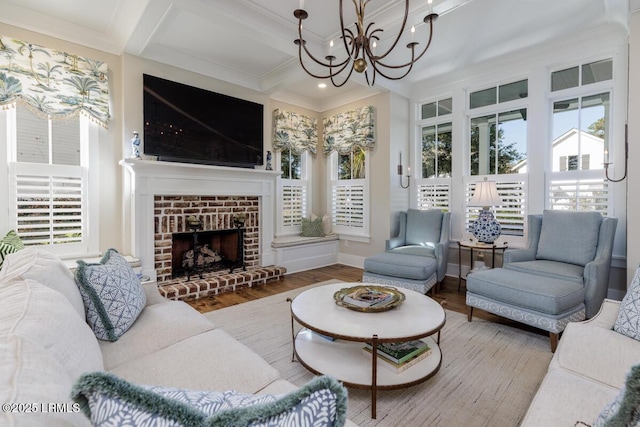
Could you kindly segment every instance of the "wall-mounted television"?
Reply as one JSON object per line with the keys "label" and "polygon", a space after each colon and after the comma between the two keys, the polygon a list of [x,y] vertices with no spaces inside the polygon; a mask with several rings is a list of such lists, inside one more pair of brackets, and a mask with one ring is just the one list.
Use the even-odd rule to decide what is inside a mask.
{"label": "wall-mounted television", "polygon": [[145,155],[157,156],[157,160],[252,168],[263,163],[264,105],[144,74],[143,78],[144,96],[144,122],[143,151]]}

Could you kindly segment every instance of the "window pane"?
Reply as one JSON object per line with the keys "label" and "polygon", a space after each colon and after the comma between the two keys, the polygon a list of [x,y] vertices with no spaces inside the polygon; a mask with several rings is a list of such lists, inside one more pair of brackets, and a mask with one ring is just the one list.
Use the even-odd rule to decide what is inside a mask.
{"label": "window pane", "polygon": [[452,98],[449,98],[438,101],[438,116],[440,116],[452,113]]}
{"label": "window pane", "polygon": [[291,175],[290,168],[291,170],[290,157],[290,151],[288,150],[282,150],[281,153],[281,177],[284,179],[289,179]]}
{"label": "window pane", "polygon": [[358,148],[352,153],[353,163],[353,170],[352,179],[365,179],[365,152],[362,148]]}
{"label": "window pane", "polygon": [[608,130],[606,127],[609,120],[608,116],[609,110],[609,93],[603,93],[596,95],[582,98],[580,114],[581,131],[580,145],[581,165],[580,170],[587,170],[602,169],[604,160],[604,150],[608,148],[608,139],[607,141]]}
{"label": "window pane", "polygon": [[498,147],[498,154],[495,159],[497,163],[496,167],[499,174],[520,173],[527,173],[526,166],[527,140],[526,109],[520,109],[499,114]]}
{"label": "window pane", "polygon": [[48,119],[39,116],[33,113],[24,107],[18,106],[16,110],[17,132],[17,161],[21,162],[40,163],[49,164],[49,140]]}
{"label": "window pane", "polygon": [[551,75],[551,90],[556,91],[569,88],[576,87],[579,85],[579,71],[578,67],[573,67],[571,68],[554,72]]}
{"label": "window pane", "polygon": [[422,178],[428,178],[435,177],[436,169],[436,157],[437,153],[436,148],[436,126],[430,126],[422,128]]}
{"label": "window pane", "polygon": [[291,179],[301,179],[301,155],[292,153],[290,154],[291,168]]}
{"label": "window pane", "polygon": [[351,158],[350,154],[345,155],[341,154],[338,154],[338,179],[342,180],[351,179]]}
{"label": "window pane", "polygon": [[496,94],[497,90],[496,86],[491,88],[471,93],[470,98],[470,108],[476,108],[496,104]]}
{"label": "window pane", "polygon": [[421,118],[424,119],[436,117],[436,104],[434,101],[433,103],[425,104],[422,105],[422,109]]}
{"label": "window pane", "polygon": [[606,127],[608,120],[609,93],[603,93],[586,97],[580,100],[576,98],[554,103],[553,132],[552,171],[603,169],[604,151],[608,147],[607,140],[608,131]]}
{"label": "window pane", "polygon": [[437,132],[438,136],[437,141],[437,148],[438,152],[437,159],[437,177],[451,177],[451,168],[452,160],[451,156],[452,148],[452,123],[448,123],[444,123],[437,126]]}
{"label": "window pane", "polygon": [[499,88],[499,102],[505,102],[525,98],[528,96],[528,80],[525,79],[520,81],[508,84],[502,85]]}
{"label": "window pane", "polygon": [[495,170],[492,166],[496,163],[491,161],[491,153],[495,153],[496,127],[496,115],[490,115],[471,119],[471,151],[470,153],[471,175],[482,175],[493,174]]}
{"label": "window pane", "polygon": [[77,117],[68,120],[60,121],[56,120],[52,121],[52,148],[53,164],[64,165],[69,165],[80,166],[80,129],[79,118]]}
{"label": "window pane", "polygon": [[585,85],[608,80],[612,80],[612,59],[607,60],[599,61],[588,64],[582,65],[582,84]]}

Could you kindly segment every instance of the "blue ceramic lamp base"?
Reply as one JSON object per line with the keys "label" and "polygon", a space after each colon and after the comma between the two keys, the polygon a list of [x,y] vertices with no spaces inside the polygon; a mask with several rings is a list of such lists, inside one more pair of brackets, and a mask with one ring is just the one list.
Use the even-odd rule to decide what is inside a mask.
{"label": "blue ceramic lamp base", "polygon": [[485,208],[479,212],[479,215],[477,219],[471,226],[471,232],[478,241],[482,243],[492,244],[501,234],[501,227],[490,210]]}

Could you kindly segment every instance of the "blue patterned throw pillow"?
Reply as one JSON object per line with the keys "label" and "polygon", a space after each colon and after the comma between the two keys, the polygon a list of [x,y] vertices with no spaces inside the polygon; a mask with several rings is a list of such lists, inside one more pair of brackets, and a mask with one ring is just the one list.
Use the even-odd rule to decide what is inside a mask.
{"label": "blue patterned throw pillow", "polygon": [[139,279],[125,258],[114,249],[108,249],[99,264],[90,264],[79,260],[75,276],[85,307],[87,321],[97,338],[102,340],[115,341],[131,327],[146,304],[146,297]]}
{"label": "blue patterned throw pillow", "polygon": [[95,426],[118,425],[126,424],[127,420],[136,420],[136,425],[151,425],[158,427],[188,426],[193,427],[205,426],[228,427],[234,426],[271,427],[275,426],[288,427],[310,426],[315,427],[341,427],[346,423],[347,391],[338,381],[326,376],[317,377],[299,389],[286,395],[255,395],[230,391],[219,392],[211,391],[200,391],[163,387],[134,385],[111,374],[102,371],[82,375],[74,385],[72,397]]}
{"label": "blue patterned throw pillow", "polygon": [[634,277],[625,296],[622,300],[618,316],[614,325],[614,330],[619,333],[637,340],[640,340],[640,268],[635,271]]}

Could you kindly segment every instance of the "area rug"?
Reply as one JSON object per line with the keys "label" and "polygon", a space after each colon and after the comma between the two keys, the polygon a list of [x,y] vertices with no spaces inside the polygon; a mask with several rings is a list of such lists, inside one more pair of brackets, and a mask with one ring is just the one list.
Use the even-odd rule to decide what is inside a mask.
{"label": "area rug", "polygon": [[[424,383],[410,388],[378,392],[377,419],[371,419],[369,390],[349,388],[348,418],[362,427],[371,426],[415,427],[424,426],[517,426],[522,419],[546,371],[552,355],[549,349],[548,337],[508,326],[478,319],[468,322],[465,315],[447,310],[447,320],[441,334],[442,366],[436,375]],[[291,323],[289,304],[286,300],[311,287],[336,282],[335,280],[320,283],[207,313],[205,316],[257,353],[280,372],[282,378],[300,386],[312,379],[313,375],[297,362],[292,362]]]}

